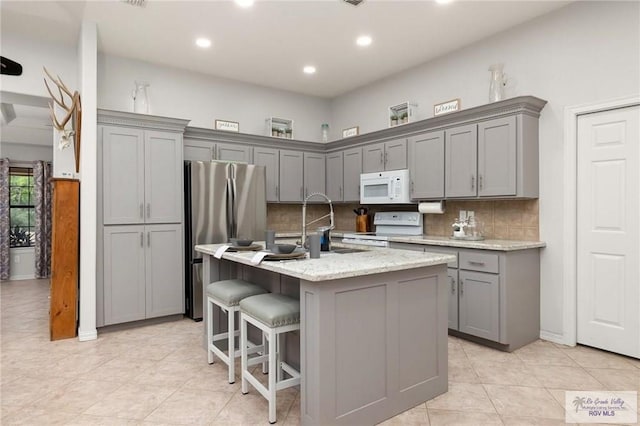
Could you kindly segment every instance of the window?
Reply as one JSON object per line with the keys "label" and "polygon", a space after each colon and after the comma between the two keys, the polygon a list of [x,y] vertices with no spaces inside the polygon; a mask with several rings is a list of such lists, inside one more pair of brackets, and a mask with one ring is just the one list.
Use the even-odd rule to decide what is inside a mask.
{"label": "window", "polygon": [[34,245],[35,210],[33,199],[33,169],[29,168],[15,167],[10,167],[10,178],[9,182],[10,190],[10,247],[30,247]]}

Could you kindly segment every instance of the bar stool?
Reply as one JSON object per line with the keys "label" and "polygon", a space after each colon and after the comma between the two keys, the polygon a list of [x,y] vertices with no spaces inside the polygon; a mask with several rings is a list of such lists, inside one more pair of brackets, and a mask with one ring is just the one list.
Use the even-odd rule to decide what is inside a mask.
{"label": "bar stool", "polygon": [[[230,279],[211,283],[207,287],[207,323],[208,331],[207,335],[208,357],[208,364],[214,363],[214,353],[219,359],[228,365],[228,380],[230,384],[235,383],[235,366],[234,361],[236,357],[240,356],[241,352],[235,348],[235,337],[239,335],[239,330],[235,330],[235,312],[239,311],[239,302],[245,298],[266,293],[268,292],[257,285],[238,279]],[[213,322],[213,305],[217,305],[221,309],[227,314],[228,326],[227,332],[214,335]],[[228,339],[228,355],[215,345],[215,342]],[[262,346],[264,346],[264,335],[263,338]]]}
{"label": "bar stool", "polygon": [[[248,382],[269,402],[269,422],[272,424],[276,422],[276,391],[300,384],[300,372],[281,360],[281,338],[284,333],[300,329],[300,304],[298,300],[279,294],[269,293],[248,297],[240,301],[240,333],[242,394],[248,394]],[[247,334],[247,322],[260,329],[267,341],[267,355],[264,354],[265,348],[255,347],[248,347]],[[268,359],[268,386],[266,387],[249,371],[248,367],[264,362]],[[263,354],[249,359],[248,356],[262,350]],[[283,371],[291,377],[283,380]]]}

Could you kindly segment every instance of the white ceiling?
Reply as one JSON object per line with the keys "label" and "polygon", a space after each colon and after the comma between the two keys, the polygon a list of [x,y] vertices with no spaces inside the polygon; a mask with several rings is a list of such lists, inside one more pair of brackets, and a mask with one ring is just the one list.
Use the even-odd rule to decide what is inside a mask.
{"label": "white ceiling", "polygon": [[[190,1],[147,0],[145,7],[137,7],[118,0],[58,1],[0,0],[2,34],[13,34],[32,39],[76,45],[82,19],[97,22],[100,52],[309,95],[332,98],[435,58],[566,5],[570,1],[513,1],[456,0],[443,6],[432,0],[366,0],[357,8],[340,0],[257,0],[253,8],[241,9],[231,0]],[[51,143],[51,126],[47,109],[28,100],[22,107],[20,100],[13,102],[3,93],[3,101],[14,104],[16,119],[0,126],[3,141],[46,145]],[[373,44],[367,48],[356,47],[355,38],[365,33],[373,38]],[[214,45],[206,50],[195,48],[195,37],[209,37]],[[318,72],[311,76],[301,73],[304,65],[314,65]]]}
{"label": "white ceiling", "polygon": [[[356,7],[339,0],[257,0],[253,8],[241,9],[230,0],[206,1],[175,1],[147,0],[145,7],[136,7],[118,0],[100,1],[21,1],[1,0],[0,5],[2,16],[2,33],[9,32],[32,38],[76,44],[81,19],[93,20],[98,24],[99,48],[101,52],[199,72],[304,94],[331,98],[435,58],[565,5],[569,1],[456,1],[443,5],[431,0],[368,0]],[[355,38],[363,33],[373,36],[373,44],[365,49],[355,46]],[[210,37],[214,45],[207,50],[195,48],[194,39],[200,36]],[[317,73],[311,76],[302,73],[303,65],[316,65]]]}

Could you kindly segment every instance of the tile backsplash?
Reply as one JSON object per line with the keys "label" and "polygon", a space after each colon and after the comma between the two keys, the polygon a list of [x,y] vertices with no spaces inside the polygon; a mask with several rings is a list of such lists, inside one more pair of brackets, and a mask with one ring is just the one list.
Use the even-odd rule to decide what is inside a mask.
{"label": "tile backsplash", "polygon": [[[452,232],[451,225],[458,216],[460,210],[470,210],[474,211],[476,218],[484,223],[485,239],[496,239],[535,241],[539,240],[539,225],[538,200],[455,201],[447,200],[445,213],[441,215],[427,214],[424,220],[425,234],[436,236],[449,236]],[[267,215],[268,228],[281,232],[290,231],[297,231],[301,229],[301,214],[302,208],[300,204],[268,204]],[[360,204],[339,204],[334,206],[336,229],[343,231],[355,231],[355,215],[353,211]],[[307,222],[329,213],[328,204],[308,204],[307,209]],[[416,205],[400,206],[374,206],[369,209],[370,214],[380,211],[400,210],[407,211],[416,211]],[[312,230],[319,226],[328,225],[328,218],[312,225],[307,229]]]}

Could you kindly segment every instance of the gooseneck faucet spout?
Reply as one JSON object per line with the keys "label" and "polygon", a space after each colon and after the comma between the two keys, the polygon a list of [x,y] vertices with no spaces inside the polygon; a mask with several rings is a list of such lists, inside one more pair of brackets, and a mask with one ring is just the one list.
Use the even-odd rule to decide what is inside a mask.
{"label": "gooseneck faucet spout", "polygon": [[[315,192],[307,196],[304,200],[302,208],[302,223],[301,246],[304,247],[306,240],[306,227],[323,219],[329,217],[330,225],[330,230],[335,228],[334,221],[334,213],[332,203],[329,197],[323,193]],[[315,196],[323,197],[329,205],[330,209],[330,213],[326,215],[320,217],[307,223],[306,220],[306,208],[308,200]]]}

